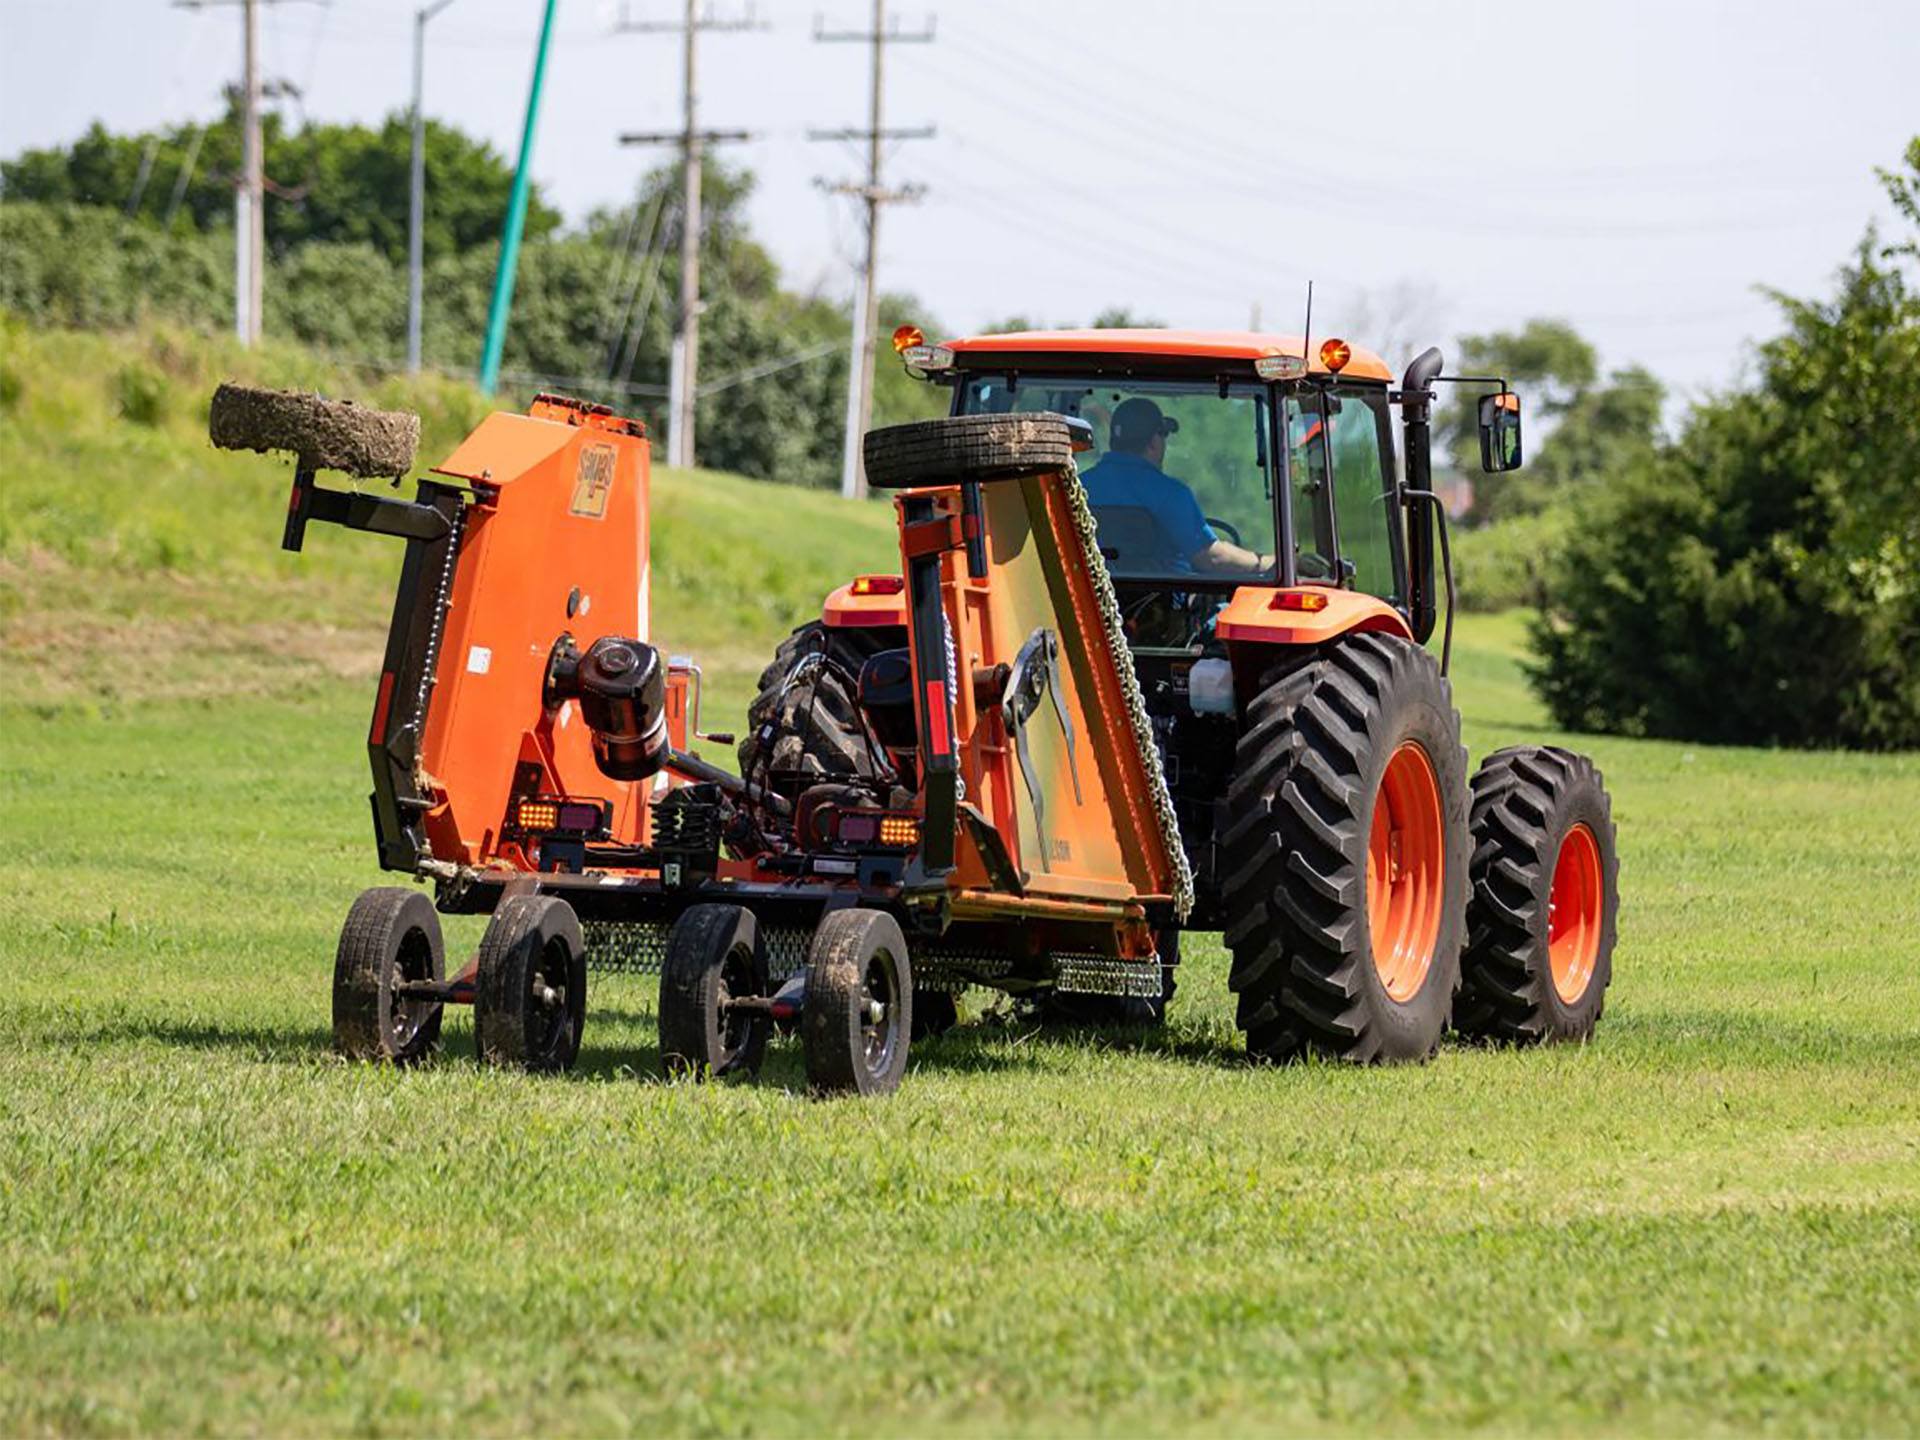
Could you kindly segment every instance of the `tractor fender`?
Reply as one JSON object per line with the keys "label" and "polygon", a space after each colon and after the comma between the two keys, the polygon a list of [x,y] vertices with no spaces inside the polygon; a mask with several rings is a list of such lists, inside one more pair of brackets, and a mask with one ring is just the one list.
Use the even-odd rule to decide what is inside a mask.
{"label": "tractor fender", "polygon": [[1271,648],[1319,645],[1350,633],[1382,632],[1413,640],[1412,630],[1402,613],[1378,597],[1359,592],[1316,586],[1276,587],[1248,586],[1239,588],[1216,619],[1215,634],[1229,645],[1238,684],[1253,685],[1272,663]]}
{"label": "tractor fender", "polygon": [[823,605],[822,622],[830,628],[906,627],[908,618],[904,581],[897,575],[863,575],[843,584],[828,595]]}

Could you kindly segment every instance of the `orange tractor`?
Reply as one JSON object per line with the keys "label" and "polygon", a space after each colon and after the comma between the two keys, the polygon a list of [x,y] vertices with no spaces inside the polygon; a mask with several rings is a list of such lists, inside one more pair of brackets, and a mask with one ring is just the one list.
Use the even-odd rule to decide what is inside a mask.
{"label": "orange tractor", "polygon": [[[660,1062],[668,1074],[753,1074],[774,1031],[799,1033],[812,1088],[878,1094],[899,1084],[911,1042],[953,1024],[960,990],[987,985],[1083,1022],[1163,1015],[1184,929],[1223,930],[1251,1054],[1424,1057],[1447,1027],[1518,1040],[1589,1034],[1610,975],[1616,870],[1607,798],[1590,763],[1555,748],[1500,751],[1469,784],[1444,666],[1420,646],[1435,626],[1444,519],[1427,485],[1430,392],[1441,358],[1422,355],[1396,392],[1379,360],[1333,341],[1308,365],[1298,341],[1109,330],[902,346],[911,368],[954,389],[953,416],[867,436],[869,480],[898,491],[899,569],[853,579],[786,643],[763,677],[734,775],[698,757],[698,701],[699,669],[661,654],[649,637],[648,447],[643,428],[600,407],[543,395],[526,415],[494,414],[404,500],[320,486],[321,469],[393,476],[412,466],[412,420],[302,396],[222,388],[211,416],[216,443],[296,454],[284,545],[297,551],[312,520],[402,537],[406,550],[368,738],[380,863],[435,887],[369,889],[350,910],[335,959],[335,1047],[349,1055],[411,1064],[436,1052],[445,1005],[472,1004],[482,1059],[541,1071],[570,1068],[580,1048],[589,969],[659,971]],[[1480,403],[1486,463],[1519,463],[1519,401],[1504,385]],[[490,913],[478,953],[448,977],[438,913]],[[1403,410],[1408,477],[1397,475],[1388,416]]]}
{"label": "orange tractor", "polygon": [[[1158,983],[1090,988],[1036,954],[1013,967],[1049,1010],[1077,1020],[1157,1019],[1173,991],[1180,930],[1222,932],[1249,1053],[1279,1059],[1307,1051],[1361,1061],[1425,1057],[1447,1030],[1514,1042],[1586,1038],[1600,1017],[1615,938],[1617,863],[1609,799],[1590,760],[1557,747],[1517,746],[1491,754],[1470,778],[1450,689],[1451,603],[1437,660],[1428,650],[1451,579],[1443,507],[1430,488],[1432,407],[1444,360],[1436,349],[1416,358],[1398,384],[1379,357],[1344,342],[1237,333],[1113,330],[1005,333],[935,345],[905,326],[894,340],[912,374],[951,390],[950,418],[868,436],[871,483],[912,486],[901,513],[949,517],[959,530],[936,570],[939,615],[908,574],[860,577],[827,597],[821,619],[794,632],[764,675],[740,755],[742,771],[782,795],[830,782],[869,783],[885,770],[861,743],[863,678],[892,656],[924,653],[943,624],[962,678],[1024,639],[991,623],[1019,550],[1004,522],[1007,426],[1065,426],[1076,435],[1077,475],[1055,488],[1087,542],[1048,578],[1058,588],[1093,580],[1110,614],[1070,618],[1089,653],[1111,652],[1127,691],[1178,882],[1168,898],[1146,902],[1160,969]],[[1505,471],[1521,463],[1520,398],[1498,377],[1457,377],[1482,389],[1477,412],[1484,468]],[[1022,829],[1014,846],[1022,878],[1078,845],[1073,833]],[[1022,796],[968,757],[959,768],[963,791],[1018,806]],[[985,863],[989,851],[962,827],[962,862]],[[1034,814],[1057,796],[1028,781]],[[1012,838],[1014,826],[997,810],[994,833]]]}

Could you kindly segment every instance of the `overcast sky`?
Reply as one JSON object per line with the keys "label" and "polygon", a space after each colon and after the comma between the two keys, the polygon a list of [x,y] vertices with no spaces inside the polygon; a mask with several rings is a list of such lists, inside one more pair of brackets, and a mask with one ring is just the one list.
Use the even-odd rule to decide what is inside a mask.
{"label": "overcast sky", "polygon": [[[1643,362],[1688,396],[1736,378],[1747,342],[1773,332],[1773,310],[1755,286],[1822,294],[1869,218],[1888,214],[1872,167],[1893,164],[1920,124],[1920,4],[1915,0],[1436,3],[1315,4],[1145,0],[893,0],[888,11],[910,32],[934,21],[936,40],[889,49],[887,123],[937,126],[937,137],[894,146],[886,179],[926,185],[924,201],[885,213],[882,286],[915,295],[949,332],[1017,313],[1065,324],[1121,304],[1175,326],[1297,328],[1306,279],[1316,280],[1316,333],[1342,329],[1401,363],[1425,341],[1562,315],[1597,342],[1608,365]],[[851,146],[807,141],[807,127],[865,124],[867,49],[813,41],[816,14],[832,28],[865,28],[869,0],[758,1],[764,30],[701,36],[702,124],[753,129],[760,138],[727,151],[759,175],[752,221],[795,285],[846,296],[857,249],[853,211],[813,182],[855,176],[863,160]],[[72,139],[96,118],[120,130],[213,115],[239,61],[239,10],[228,2],[193,11],[161,0],[0,0],[0,154]],[[677,36],[613,33],[619,4],[563,0],[534,162],[535,178],[571,219],[626,198],[640,169],[663,156],[618,145],[619,131],[677,126],[681,94]],[[282,0],[264,10],[265,70],[301,86],[312,118],[372,121],[407,104],[413,6],[369,0]],[[430,27],[427,110],[516,152],[540,0],[456,0]],[[634,20],[672,20],[676,0],[630,0]],[[717,16],[743,15],[746,0],[710,0]]]}

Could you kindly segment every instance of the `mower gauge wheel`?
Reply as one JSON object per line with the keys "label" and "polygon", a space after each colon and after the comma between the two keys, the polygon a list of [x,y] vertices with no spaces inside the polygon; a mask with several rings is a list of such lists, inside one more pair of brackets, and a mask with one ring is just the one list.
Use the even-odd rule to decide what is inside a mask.
{"label": "mower gauge wheel", "polygon": [[703,1079],[756,1074],[763,1059],[772,1019],[768,1009],[734,1006],[736,1000],[769,996],[769,968],[753,914],[738,905],[703,904],[690,907],[675,923],[669,935],[662,965],[658,1014],[661,1060],[666,1077]]}
{"label": "mower gauge wheel", "polygon": [[411,1065],[430,1059],[439,1049],[444,1008],[440,1001],[399,996],[396,989],[409,981],[440,982],[444,976],[444,946],[437,912],[424,892],[396,887],[379,887],[362,892],[350,910],[337,948],[332,997],[334,1049],[347,1058]]}
{"label": "mower gauge wheel", "polygon": [[574,1066],[584,1027],[586,991],[586,952],[580,924],[572,908],[557,898],[521,895],[504,898],[494,912],[479,948],[474,1002],[476,1047],[483,1063],[541,1073],[564,1072]]}
{"label": "mower gauge wheel", "polygon": [[809,1086],[819,1095],[881,1095],[896,1090],[905,1072],[913,1023],[913,984],[906,945],[898,923],[883,911],[850,908],[826,915],[812,941],[801,1028]]}

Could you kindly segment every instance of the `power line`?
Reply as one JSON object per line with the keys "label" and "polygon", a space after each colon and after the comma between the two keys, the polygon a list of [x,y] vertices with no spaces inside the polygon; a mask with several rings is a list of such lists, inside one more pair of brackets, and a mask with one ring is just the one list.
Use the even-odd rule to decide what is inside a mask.
{"label": "power line", "polygon": [[933,126],[889,129],[883,125],[884,55],[890,43],[929,43],[935,38],[931,21],[923,31],[907,32],[886,20],[884,0],[873,0],[872,27],[865,31],[830,31],[816,21],[815,43],[863,43],[869,46],[871,75],[867,127],[811,131],[808,138],[817,141],[866,141],[868,151],[865,183],[818,181],[829,193],[851,195],[862,202],[865,212],[864,259],[854,307],[848,383],[848,400],[841,489],[844,497],[857,498],[866,494],[861,439],[871,423],[875,336],[877,321],[877,262],[879,215],[884,205],[917,201],[925,188],[912,184],[889,189],[882,181],[883,144],[890,141],[933,138]]}
{"label": "power line", "polygon": [[680,299],[671,358],[667,464],[691,468],[695,463],[695,422],[697,391],[699,318],[702,310],[699,273],[702,230],[703,153],[706,145],[749,140],[752,135],[742,130],[702,130],[697,123],[697,35],[702,31],[740,31],[765,28],[750,11],[733,19],[698,15],[697,0],[687,0],[681,21],[635,21],[624,8],[615,33],[679,33],[682,37],[683,85],[683,127],[677,132],[636,132],[620,136],[622,145],[674,144],[680,148],[682,164]]}

